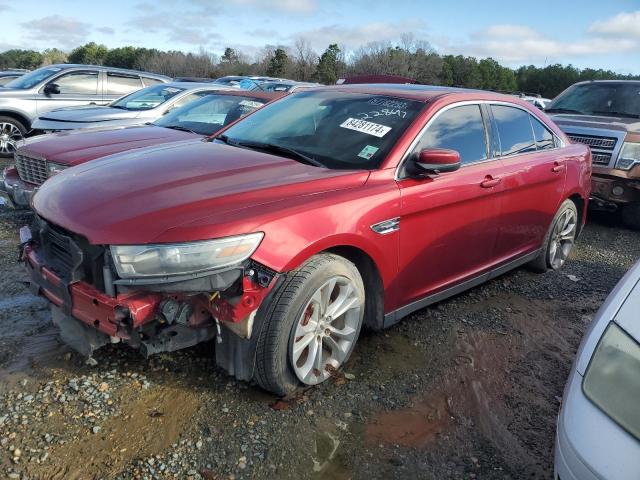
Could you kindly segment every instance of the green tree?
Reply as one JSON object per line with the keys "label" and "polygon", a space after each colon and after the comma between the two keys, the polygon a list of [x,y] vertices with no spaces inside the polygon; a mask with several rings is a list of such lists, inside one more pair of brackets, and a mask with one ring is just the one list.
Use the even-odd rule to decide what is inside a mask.
{"label": "green tree", "polygon": [[288,65],[290,61],[288,56],[286,52],[283,48],[277,48],[274,52],[273,56],[269,59],[269,65],[267,71],[267,75],[275,77],[284,77]]}
{"label": "green tree", "polygon": [[109,50],[105,56],[103,62],[104,65],[115,67],[131,69],[135,69],[146,49],[138,48],[131,46],[126,46]]}
{"label": "green tree", "polygon": [[49,65],[66,63],[68,57],[67,53],[63,51],[56,48],[52,48],[46,49],[42,52],[42,65]]}
{"label": "green tree", "polygon": [[68,61],[71,63],[84,64],[101,65],[103,64],[108,53],[108,49],[105,45],[97,44],[95,42],[91,42],[76,48],[69,54]]}
{"label": "green tree", "polygon": [[41,53],[33,50],[11,49],[13,50],[8,50],[0,54],[0,69],[14,68],[25,69],[34,69],[40,67],[43,59]]}
{"label": "green tree", "polygon": [[338,79],[338,74],[340,50],[337,44],[331,44],[321,56],[319,62],[318,61],[317,74],[318,79],[321,83],[328,84],[335,84]]}

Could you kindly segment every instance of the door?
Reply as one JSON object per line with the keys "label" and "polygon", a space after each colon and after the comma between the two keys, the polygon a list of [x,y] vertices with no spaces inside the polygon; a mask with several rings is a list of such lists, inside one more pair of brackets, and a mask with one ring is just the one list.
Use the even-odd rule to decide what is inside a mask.
{"label": "door", "polygon": [[46,94],[44,91],[46,85],[41,88],[37,96],[37,107],[38,115],[40,115],[54,109],[59,108],[92,104],[103,104],[101,89],[99,83],[99,71],[95,70],[83,70],[65,73],[48,82],[48,84],[55,84],[58,88],[58,93],[52,93]]}
{"label": "door", "polygon": [[524,109],[515,106],[499,105],[491,105],[491,109],[503,164],[502,178],[505,192],[505,196],[496,250],[499,257],[504,260],[537,250],[541,245],[543,239],[559,206],[564,190],[567,158],[562,155],[558,141],[546,126]]}
{"label": "door", "polygon": [[401,207],[399,265],[399,304],[405,305],[479,274],[489,268],[494,262],[494,253],[499,219],[502,187],[500,180],[502,165],[500,160],[491,158],[485,119],[480,105],[472,104],[451,107],[441,112],[432,120],[412,153],[414,155],[424,148],[444,148],[459,151],[463,166],[457,171],[419,179],[404,178],[399,180],[402,203]]}

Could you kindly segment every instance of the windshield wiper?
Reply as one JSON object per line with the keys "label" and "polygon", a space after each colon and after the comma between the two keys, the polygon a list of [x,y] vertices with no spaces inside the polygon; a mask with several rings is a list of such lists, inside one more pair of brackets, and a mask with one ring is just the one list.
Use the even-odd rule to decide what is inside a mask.
{"label": "windshield wiper", "polygon": [[163,127],[180,131],[182,131],[190,133],[197,134],[196,132],[192,130],[182,126],[176,125],[162,125]]}
{"label": "windshield wiper", "polygon": [[564,113],[575,114],[584,115],[585,113],[574,109],[560,108],[549,108],[545,109],[546,114],[550,112],[555,113]]}
{"label": "windshield wiper", "polygon": [[640,118],[640,114],[636,114],[627,112],[609,111],[593,111],[592,114],[599,115],[612,116],[623,117],[636,118]]}
{"label": "windshield wiper", "polygon": [[248,148],[253,148],[266,151],[268,152],[284,154],[292,158],[317,167],[329,168],[321,162],[294,149],[276,144],[255,142],[246,142],[238,141],[230,144]]}
{"label": "windshield wiper", "polygon": [[110,105],[111,108],[126,110],[128,110],[125,106],[117,105]]}

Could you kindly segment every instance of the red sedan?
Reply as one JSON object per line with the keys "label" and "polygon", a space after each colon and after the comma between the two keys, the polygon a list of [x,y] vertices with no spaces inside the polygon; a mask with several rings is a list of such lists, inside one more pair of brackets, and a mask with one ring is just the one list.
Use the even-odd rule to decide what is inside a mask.
{"label": "red sedan", "polygon": [[216,362],[231,374],[279,394],[324,381],[350,357],[363,324],[376,330],[388,327],[410,313],[527,263],[539,272],[562,267],[584,222],[590,187],[591,161],[588,147],[571,142],[541,111],[513,97],[483,92],[422,86],[356,85],[323,88],[296,93],[264,107],[218,134],[214,141],[166,145],[108,157],[57,175],[45,183],[33,199],[37,218],[31,233],[23,230],[24,258],[34,286],[53,303],[54,321],[60,326],[63,338],[87,355],[105,343],[121,341],[150,354],[179,349],[216,337]]}
{"label": "red sedan", "polygon": [[19,148],[15,155],[15,165],[5,169],[0,186],[0,196],[11,206],[21,208],[28,207],[34,193],[41,184],[50,177],[69,167],[81,164],[94,159],[121,152],[143,147],[186,140],[194,140],[211,135],[268,102],[283,96],[283,92],[250,92],[237,90],[215,91],[174,110],[152,123],[124,128],[85,129],[38,136],[28,140],[27,145]]}

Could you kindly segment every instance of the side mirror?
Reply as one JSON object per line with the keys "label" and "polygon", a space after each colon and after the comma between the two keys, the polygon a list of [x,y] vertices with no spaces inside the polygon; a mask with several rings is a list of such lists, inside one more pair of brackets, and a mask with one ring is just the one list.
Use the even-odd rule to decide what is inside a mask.
{"label": "side mirror", "polygon": [[430,174],[436,174],[455,171],[460,168],[461,164],[460,156],[457,151],[445,149],[437,149],[424,149],[420,151],[417,157],[414,161],[415,168],[419,173]]}
{"label": "side mirror", "polygon": [[49,83],[44,86],[44,88],[43,92],[47,95],[56,94],[60,94],[60,89],[58,85],[54,83]]}

